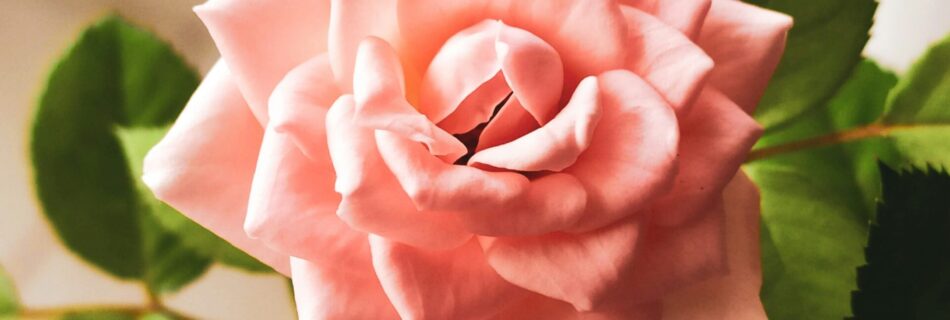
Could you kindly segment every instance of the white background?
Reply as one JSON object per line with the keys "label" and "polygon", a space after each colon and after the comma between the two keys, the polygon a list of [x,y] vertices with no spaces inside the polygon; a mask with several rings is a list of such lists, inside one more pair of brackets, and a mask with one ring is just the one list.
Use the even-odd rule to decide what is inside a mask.
{"label": "white background", "polygon": [[[51,69],[51,64],[77,36],[80,29],[109,12],[115,11],[152,30],[171,43],[198,69],[206,72],[218,55],[204,28],[189,8],[203,0],[0,0],[0,134],[0,263],[15,280],[24,304],[32,308],[39,308],[81,304],[141,304],[146,300],[141,288],[133,283],[117,281],[91,267],[63,248],[41,215],[33,195],[28,154],[28,136],[30,119],[45,76]],[[285,282],[280,276],[253,275],[224,267],[215,267],[199,281],[167,299],[171,306],[201,318],[218,319],[292,319],[294,314]],[[888,68],[900,73],[933,42],[950,32],[950,0],[882,0],[866,53]]]}

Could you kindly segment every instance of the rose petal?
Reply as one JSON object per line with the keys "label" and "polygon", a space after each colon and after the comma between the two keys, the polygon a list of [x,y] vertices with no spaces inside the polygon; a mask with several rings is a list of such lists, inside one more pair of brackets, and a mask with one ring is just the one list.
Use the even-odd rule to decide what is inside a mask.
{"label": "rose petal", "polygon": [[397,6],[398,23],[401,30],[425,30],[425,32],[408,32],[401,35],[407,49],[409,65],[420,68],[420,72],[425,72],[436,55],[449,39],[461,30],[474,26],[478,23],[491,18],[488,12],[490,1],[484,0],[459,1],[423,0],[399,0]]}
{"label": "rose petal", "polygon": [[641,76],[652,85],[667,99],[680,117],[689,112],[695,98],[704,86],[707,76],[713,67],[713,61],[703,50],[678,31],[642,11],[624,6],[623,12],[628,24],[628,45],[627,68]]}
{"label": "rose petal", "polygon": [[461,225],[456,216],[447,213],[417,210],[388,169],[380,157],[372,129],[361,127],[354,123],[354,102],[351,96],[342,96],[331,108],[327,116],[327,124],[329,148],[337,178],[335,190],[343,196],[337,213],[343,220],[355,229],[384,236],[393,240],[416,246],[442,249],[453,248],[466,242],[472,236]]}
{"label": "rose petal", "polygon": [[287,255],[272,250],[261,242],[248,237],[243,228],[250,188],[262,137],[261,127],[250,111],[225,64],[219,61],[208,74],[166,136],[149,152],[144,161],[143,180],[157,198],[167,203],[201,225],[277,270],[286,274],[289,270]]}
{"label": "rose petal", "polygon": [[527,296],[507,305],[507,307],[490,319],[496,320],[513,320],[534,319],[557,320],[576,320],[580,319],[580,313],[575,310],[570,304],[554,299],[549,298],[532,292],[528,292]]}
{"label": "rose petal", "polygon": [[330,5],[327,0],[292,0],[279,2],[230,0],[212,0],[193,9],[207,27],[224,60],[232,70],[236,82],[255,115],[262,125],[268,122],[267,101],[273,89],[289,70],[308,59],[325,51],[327,47],[326,35],[328,28]]}
{"label": "rose petal", "polygon": [[738,106],[721,93],[711,88],[707,88],[698,99],[696,109],[680,122],[682,130],[679,151],[680,166],[672,190],[658,199],[651,209],[651,221],[663,225],[675,225],[696,216],[709,208],[719,200],[722,191],[744,161],[747,154],[762,133],[762,128]]}
{"label": "rose petal", "polygon": [[599,320],[632,319],[642,320],[661,319],[662,307],[655,303],[641,305],[625,310],[614,310],[607,312],[579,312],[568,303],[533,293],[525,298],[512,303],[505,309],[490,319],[499,320],[511,320],[534,319],[557,320]]}
{"label": "rose petal", "polygon": [[[549,45],[529,32],[508,26],[498,20],[486,20],[460,32],[448,40],[431,63],[423,80],[420,111],[451,133],[465,133],[491,117],[496,106],[510,92],[520,100],[525,109],[540,123],[547,123],[556,113],[563,83],[563,68],[557,52]],[[504,76],[504,82],[498,83],[498,71]]]}
{"label": "rose petal", "polygon": [[451,212],[459,217],[468,230],[482,235],[526,235],[541,234],[565,228],[575,223],[585,211],[586,195],[580,183],[570,175],[555,173],[531,180],[520,174],[511,172],[489,172],[470,167],[448,164],[428,154],[422,145],[384,131],[376,131],[378,148],[386,165],[392,172],[413,203],[420,209]]}
{"label": "rose petal", "polygon": [[455,120],[473,122],[467,129],[463,123],[458,129],[446,129],[454,133],[466,132],[479,123],[487,121],[491,115],[495,105],[503,99],[510,91],[502,80],[502,90],[491,90],[492,94],[486,96],[488,104],[471,105],[475,108],[459,108],[463,101],[498,75],[501,70],[501,66],[496,54],[495,43],[499,30],[503,26],[499,21],[485,20],[452,36],[433,59],[426,72],[422,82],[420,100],[420,112],[426,115],[434,122],[441,122],[457,111],[466,115]]}
{"label": "rose petal", "polygon": [[411,60],[417,65],[424,65],[434,57],[442,44],[457,31],[486,19],[502,20],[508,25],[526,30],[551,45],[560,56],[565,65],[565,93],[571,93],[575,85],[584,77],[621,67],[625,56],[625,40],[626,27],[618,6],[613,0],[571,1],[530,0],[468,1],[410,0],[398,2],[399,25],[402,30],[427,30],[402,35],[407,48],[413,48]]}
{"label": "rose petal", "polygon": [[286,254],[343,267],[351,263],[359,256],[368,257],[365,234],[351,229],[336,216],[337,207],[340,202],[340,196],[334,192],[334,171],[326,151],[320,158],[309,158],[303,155],[288,135],[270,129],[266,132],[251,191],[247,217],[244,226],[249,235]]}
{"label": "rose petal", "polygon": [[358,50],[364,38],[371,36],[389,40],[398,38],[398,25],[396,19],[396,0],[331,0],[328,41],[329,45],[329,54],[333,72],[342,91],[346,93],[353,92],[354,85],[353,80]]}
{"label": "rose petal", "polygon": [[723,193],[726,217],[726,243],[729,273],[725,276],[714,278],[668,296],[664,300],[664,316],[669,319],[695,319],[699,318],[722,319],[767,319],[758,294],[762,283],[759,250],[760,211],[758,190],[752,181],[743,173],[739,172]]}
{"label": "rose petal", "polygon": [[634,7],[660,19],[664,23],[678,30],[687,37],[695,39],[699,34],[711,4],[712,0],[619,0],[621,4]]}
{"label": "rose petal", "polygon": [[328,150],[325,122],[327,110],[338,94],[327,59],[327,54],[323,54],[312,59],[296,68],[278,85],[270,99],[270,109],[271,121],[265,134],[252,186],[245,229],[252,237],[261,239],[271,247],[293,256],[339,264],[346,264],[355,256],[369,256],[364,233],[353,231],[334,214],[341,199],[334,191],[335,177]]}
{"label": "rose petal", "polygon": [[511,96],[492,121],[487,124],[479,137],[478,144],[475,151],[481,151],[485,149],[503,144],[515,140],[541,127],[533,116],[524,109],[518,99]]}
{"label": "rose petal", "polygon": [[675,173],[679,132],[677,121],[673,111],[662,97],[643,80],[625,69],[606,73],[598,77],[603,112],[590,145],[571,167],[563,172],[573,175],[582,182],[588,194],[587,209],[584,216],[572,230],[577,231],[593,230],[645,209],[648,204],[671,187]]}
{"label": "rose petal", "polygon": [[471,131],[479,125],[489,121],[494,114],[494,108],[510,94],[511,90],[506,82],[502,73],[498,72],[495,76],[480,86],[463,100],[454,111],[437,125],[451,134],[463,134]]}
{"label": "rose petal", "polygon": [[605,315],[630,312],[634,310],[646,311],[645,307],[673,291],[722,273],[725,269],[723,230],[724,217],[720,208],[701,218],[677,227],[642,226],[635,220],[625,220],[591,232],[578,234],[554,234],[533,238],[497,238],[485,245],[489,262],[502,277],[517,285],[553,298],[569,302],[577,309]]}
{"label": "rose petal", "polygon": [[653,224],[643,227],[635,259],[628,273],[623,291],[613,294],[607,304],[615,306],[635,306],[636,304],[653,302],[669,293],[709,278],[726,272],[726,258],[724,236],[725,220],[721,200],[709,207],[703,215],[685,223],[674,227],[666,227]]}
{"label": "rose petal", "polygon": [[341,93],[334,81],[327,54],[322,54],[311,59],[292,70],[275,89],[270,99],[269,110],[271,125],[275,131],[288,134],[306,155],[312,158],[325,158],[327,153],[326,140],[325,120],[326,112]]}
{"label": "rose petal", "polygon": [[714,59],[716,65],[709,77],[709,83],[718,89],[749,113],[753,111],[764,91],[783,53],[787,32],[792,27],[792,18],[784,14],[734,0],[714,0],[697,43]]}
{"label": "rose petal", "polygon": [[626,220],[592,232],[581,234],[554,233],[536,237],[499,238],[491,239],[483,238],[483,245],[489,264],[506,280],[519,286],[555,299],[570,302],[577,310],[586,311],[592,310],[616,292],[630,284],[620,281],[633,262],[640,233],[640,224],[632,220]]}
{"label": "rose petal", "polygon": [[484,165],[518,171],[560,171],[572,165],[575,161],[587,148],[593,138],[593,134],[601,115],[600,92],[596,77],[590,77],[581,82],[569,104],[552,120],[540,128],[511,142],[480,151],[473,155],[469,162],[470,165]]}
{"label": "rose petal", "polygon": [[360,45],[354,79],[356,109],[355,120],[359,125],[394,132],[409,139],[426,144],[432,154],[446,157],[446,161],[453,162],[467,152],[466,147],[458,140],[434,124],[406,101],[404,95],[405,89],[400,62],[393,49],[383,40],[373,37],[368,37]]}
{"label": "rose petal", "polygon": [[502,25],[498,33],[495,46],[502,71],[514,97],[518,99],[525,110],[529,112],[540,124],[544,124],[554,118],[558,111],[564,80],[564,67],[558,53],[553,47],[537,36],[522,29]]}
{"label": "rose petal", "polygon": [[398,315],[383,291],[375,275],[371,264],[360,264],[350,265],[344,268],[331,268],[302,259],[296,258],[291,258],[292,277],[298,315],[299,319],[399,319]]}
{"label": "rose petal", "polygon": [[658,320],[665,319],[663,312],[664,311],[661,304],[657,303],[645,303],[643,304],[631,305],[620,308],[614,308],[606,310],[602,310],[591,312],[582,313],[581,318],[585,320],[609,320],[626,319],[649,320]]}
{"label": "rose petal", "polygon": [[402,318],[407,319],[483,319],[496,313],[516,298],[527,293],[502,279],[485,261],[484,255],[477,240],[473,239],[463,246],[447,251],[429,251],[405,246],[377,236],[370,236],[374,267],[385,291]]}

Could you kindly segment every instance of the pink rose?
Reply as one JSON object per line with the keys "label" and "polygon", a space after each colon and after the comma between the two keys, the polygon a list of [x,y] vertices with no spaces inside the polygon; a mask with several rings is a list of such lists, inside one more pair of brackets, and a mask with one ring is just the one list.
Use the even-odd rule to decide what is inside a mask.
{"label": "pink rose", "polygon": [[765,318],[759,298],[758,194],[749,180],[735,173],[762,130],[750,116],[780,57],[791,20],[786,16],[732,0],[339,0],[238,1],[213,0],[194,9],[207,26],[222,55],[167,136],[146,158],[144,179],[157,196],[216,233],[293,278],[300,318],[387,319],[539,318],[734,319]]}

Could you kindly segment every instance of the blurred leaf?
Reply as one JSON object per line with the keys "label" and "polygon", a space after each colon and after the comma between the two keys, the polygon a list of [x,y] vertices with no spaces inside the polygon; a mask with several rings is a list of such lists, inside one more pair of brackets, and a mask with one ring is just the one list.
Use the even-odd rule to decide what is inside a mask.
{"label": "blurred leaf", "polygon": [[[162,226],[178,235],[182,244],[202,254],[222,263],[249,271],[256,272],[274,272],[271,268],[255,259],[181,214],[174,209],[151,196],[151,192],[145,187],[141,179],[136,179],[138,187],[155,218]],[[146,154],[166,133],[169,127],[161,128],[120,128],[117,132],[126,154],[133,177],[142,177],[142,166]]]}
{"label": "blurred leaf", "polygon": [[180,237],[173,233],[163,228],[153,216],[143,216],[142,230],[146,240],[145,245],[147,261],[147,267],[144,279],[149,285],[151,291],[159,294],[174,292],[201,276],[206,271],[212,262],[210,257],[201,254],[184,245]]}
{"label": "blurred leaf", "polygon": [[136,320],[136,316],[134,314],[127,312],[122,312],[103,310],[105,311],[90,311],[70,313],[64,315],[59,319],[64,320]]}
{"label": "blurred leaf", "polygon": [[812,109],[824,106],[827,100],[832,97],[852,73],[855,66],[861,59],[861,53],[869,37],[868,34],[876,7],[875,0],[758,0],[752,2],[770,9],[786,13],[794,17],[794,26],[790,31],[785,53],[768,89],[757,108],[756,119],[768,130],[778,127]]}
{"label": "blurred leaf", "polygon": [[148,198],[139,194],[119,141],[114,132],[116,127],[143,127],[160,126],[173,121],[197,86],[198,77],[169,47],[147,32],[136,28],[113,16],[99,22],[84,32],[79,40],[59,62],[50,76],[35,118],[31,145],[37,191],[45,213],[65,245],[86,260],[120,278],[146,280],[152,289],[161,292],[176,290],[205,271],[210,260],[180,245],[180,240],[160,226],[149,213]]}
{"label": "blurred leaf", "polygon": [[855,319],[946,319],[950,313],[950,176],[945,172],[915,169],[910,172],[899,173],[883,165],[880,170],[883,183],[883,202],[878,204],[876,221],[871,227],[866,254],[868,263],[857,270],[858,291],[853,294],[852,303]]}
{"label": "blurred leaf", "polygon": [[20,309],[18,295],[12,280],[1,267],[0,269],[0,319],[4,319],[6,317],[11,317],[17,315]]}
{"label": "blurred leaf", "polygon": [[743,0],[743,2],[744,2],[760,6],[765,6],[768,4],[769,0]]}
{"label": "blurred leaf", "polygon": [[173,317],[162,313],[150,313],[139,317],[138,320],[172,320],[177,319]]}
{"label": "blurred leaf", "polygon": [[925,167],[931,164],[950,169],[950,103],[950,35],[930,49],[898,83],[888,100],[888,105],[880,125],[890,131],[885,132],[895,150],[887,159],[889,164],[900,167]]}
{"label": "blurred leaf", "polygon": [[131,309],[126,310],[120,309],[105,309],[101,310],[92,310],[72,311],[64,314],[58,319],[65,320],[173,320],[178,318],[161,312],[151,312],[143,313],[143,310]]}
{"label": "blurred leaf", "polygon": [[[876,156],[884,147],[881,141],[871,140],[779,155],[750,163],[745,169],[762,191],[763,245],[763,262],[764,282],[761,295],[770,319],[840,319],[850,314],[849,295],[855,287],[855,267],[864,263],[862,251],[866,238],[868,221],[878,189]],[[826,107],[812,110],[788,126],[768,132],[760,144],[766,147],[862,125],[875,120],[883,109],[886,93],[896,82],[896,78],[868,61],[860,65],[847,83]]]}

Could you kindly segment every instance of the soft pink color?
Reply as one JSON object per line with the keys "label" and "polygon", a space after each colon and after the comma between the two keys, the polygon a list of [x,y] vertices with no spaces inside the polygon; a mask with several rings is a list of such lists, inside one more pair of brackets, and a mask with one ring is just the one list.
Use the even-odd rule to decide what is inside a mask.
{"label": "soft pink color", "polygon": [[299,317],[306,319],[765,319],[758,292],[762,279],[758,259],[759,192],[738,168],[762,131],[750,116],[780,58],[791,21],[787,16],[732,0],[290,0],[212,0],[194,9],[208,28],[222,55],[167,136],[147,155],[143,179],[157,197],[294,280]]}

